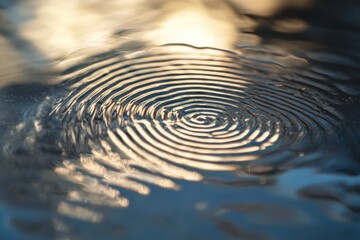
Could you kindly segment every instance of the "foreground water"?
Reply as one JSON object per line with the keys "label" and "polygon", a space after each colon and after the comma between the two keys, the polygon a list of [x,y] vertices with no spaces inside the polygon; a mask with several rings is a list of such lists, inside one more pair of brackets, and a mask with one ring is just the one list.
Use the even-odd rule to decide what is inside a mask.
{"label": "foreground water", "polygon": [[218,1],[112,1],[70,2],[33,0],[29,1],[0,1],[0,71],[0,132],[1,154],[0,194],[1,238],[8,239],[116,239],[122,238],[199,239],[360,239],[360,202],[360,138],[359,29],[360,8],[356,2],[344,1],[341,5],[334,1],[255,1],[251,3],[240,0]]}

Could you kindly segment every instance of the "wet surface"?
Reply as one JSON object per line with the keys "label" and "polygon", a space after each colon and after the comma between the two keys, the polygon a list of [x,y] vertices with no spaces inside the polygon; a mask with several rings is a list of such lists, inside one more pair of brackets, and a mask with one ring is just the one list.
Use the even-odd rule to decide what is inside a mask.
{"label": "wet surface", "polygon": [[120,238],[221,239],[359,239],[360,203],[360,128],[359,39],[359,7],[356,2],[346,1],[340,5],[334,1],[256,1],[252,4],[239,0],[217,1],[112,1],[105,3],[96,1],[66,3],[36,0],[9,2],[0,0],[0,43],[1,47],[0,108],[1,180],[0,197],[1,235],[8,239],[116,239]]}

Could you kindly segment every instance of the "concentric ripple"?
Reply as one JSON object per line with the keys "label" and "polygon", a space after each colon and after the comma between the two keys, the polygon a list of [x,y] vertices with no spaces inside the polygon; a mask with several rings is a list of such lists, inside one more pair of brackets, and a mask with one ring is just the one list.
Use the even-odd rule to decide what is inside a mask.
{"label": "concentric ripple", "polygon": [[[94,57],[83,64],[68,70],[64,75],[64,87],[68,89],[67,93],[50,99],[41,108],[39,117],[42,131],[60,133],[58,143],[65,155],[78,154],[93,154],[101,149],[101,157],[92,158],[93,163],[118,171],[133,167],[137,171],[190,180],[202,179],[201,170],[230,171],[241,169],[244,163],[268,164],[282,168],[308,163],[327,154],[334,146],[328,147],[328,136],[334,133],[338,126],[340,118],[330,105],[326,91],[330,87],[303,76],[310,76],[305,67],[282,67],[287,58],[275,56],[266,60],[260,58],[248,57],[240,51],[236,52],[210,48],[196,48],[191,46],[174,44],[157,47],[131,54],[127,54],[117,51]],[[131,178],[140,178],[135,173]],[[284,59],[280,63],[277,59]]]}

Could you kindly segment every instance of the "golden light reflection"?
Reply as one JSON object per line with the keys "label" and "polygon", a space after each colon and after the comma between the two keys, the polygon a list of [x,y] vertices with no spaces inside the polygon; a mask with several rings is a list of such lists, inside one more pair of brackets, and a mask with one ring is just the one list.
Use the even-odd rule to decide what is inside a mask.
{"label": "golden light reflection", "polygon": [[[136,27],[142,22],[141,18],[137,17],[138,12],[145,12],[149,7],[144,0],[119,1],[115,0],[109,0],[105,2],[96,0],[90,1],[75,0],[69,1],[47,0],[28,0],[14,7],[11,11],[12,15],[9,16],[9,20],[16,28],[20,36],[32,44],[46,58],[51,60],[61,58],[71,53],[80,49],[87,49],[87,52],[94,53],[115,47],[112,37],[115,32],[125,28],[131,28]],[[27,21],[20,21],[23,19]]]}
{"label": "golden light reflection", "polygon": [[308,27],[308,22],[307,24],[304,20],[298,19],[282,19],[284,20],[280,20],[276,21],[274,26],[273,29],[280,32],[289,33],[297,33],[306,30]]}
{"label": "golden light reflection", "polygon": [[61,202],[58,206],[57,211],[61,214],[68,217],[85,221],[97,223],[98,222],[102,222],[103,218],[102,214],[96,212],[84,207],[78,206],[65,202]]}
{"label": "golden light reflection", "polygon": [[163,8],[167,13],[163,19],[158,23],[154,30],[150,30],[146,35],[149,40],[159,44],[178,43],[189,44],[195,46],[203,46],[227,49],[231,49],[235,41],[237,31],[235,23],[236,16],[234,14],[226,5],[221,2],[210,1],[216,6],[209,7],[202,1],[194,1],[190,4],[185,2],[177,1],[171,1]]}
{"label": "golden light reflection", "polygon": [[[194,45],[230,49],[235,42],[237,34],[236,17],[232,11],[223,1],[209,0],[165,1],[155,7],[151,4],[156,4],[150,1],[141,0],[123,1],[110,0],[105,3],[97,0],[86,2],[78,0],[71,1],[43,0],[29,0],[13,9],[13,15],[10,19],[20,36],[34,46],[34,52],[38,53],[42,60],[62,60],[52,67],[56,70],[64,69],[74,62],[78,62],[92,55],[113,49],[125,42],[134,40],[156,45],[171,43],[181,43]],[[21,22],[24,12],[32,12],[31,17]],[[132,30],[125,35],[117,35],[117,33],[126,30]],[[33,58],[28,61],[35,62]]]}
{"label": "golden light reflection", "polygon": [[55,168],[55,172],[65,177],[69,181],[83,186],[82,190],[80,195],[79,192],[69,192],[69,199],[74,200],[84,200],[92,202],[93,204],[111,206],[123,207],[127,207],[129,203],[127,199],[120,196],[120,192],[104,183],[98,178],[90,174],[95,172],[99,170],[96,168],[91,171],[85,172],[85,174],[81,171],[84,166],[74,164],[70,161],[64,161],[61,165]]}

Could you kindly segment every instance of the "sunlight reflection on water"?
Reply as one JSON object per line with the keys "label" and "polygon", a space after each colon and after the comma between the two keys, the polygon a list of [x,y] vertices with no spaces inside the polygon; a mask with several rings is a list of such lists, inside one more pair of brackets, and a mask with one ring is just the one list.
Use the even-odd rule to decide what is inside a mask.
{"label": "sunlight reflection on water", "polygon": [[[313,0],[291,1],[260,1],[251,2],[239,0],[215,1],[211,0],[165,1],[106,1],[73,2],[32,0],[14,2],[0,1],[0,44],[2,48],[0,58],[0,105],[1,163],[2,169],[0,194],[2,223],[0,232],[10,238],[26,239],[30,236],[89,239],[112,239],[118,235],[130,238],[165,236],[180,238],[221,238],[225,236],[249,239],[286,239],[293,237],[316,239],[315,235],[337,240],[345,230],[349,239],[357,239],[360,233],[356,226],[359,220],[359,153],[356,148],[359,141],[359,85],[356,79],[359,73],[359,51],[350,44],[356,42],[358,26],[350,25],[340,10],[336,17],[319,10],[318,5],[332,9],[333,4]],[[320,24],[323,18],[329,21],[335,18],[342,27],[339,38],[335,22],[332,30]]]}

